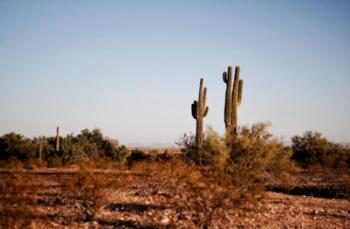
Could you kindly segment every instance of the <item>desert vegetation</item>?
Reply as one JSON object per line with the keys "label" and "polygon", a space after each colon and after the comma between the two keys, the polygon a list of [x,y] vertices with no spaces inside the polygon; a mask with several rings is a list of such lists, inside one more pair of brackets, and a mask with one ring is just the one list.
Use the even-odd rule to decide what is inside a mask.
{"label": "desert vegetation", "polygon": [[63,137],[58,135],[54,137],[35,137],[31,139],[17,133],[8,133],[0,137],[1,160],[6,161],[6,160],[15,159],[23,162],[27,166],[32,163],[33,167],[37,162],[37,165],[41,164],[50,167],[68,166],[74,164],[78,165],[83,163],[94,162],[101,160],[118,162],[122,162],[126,160],[128,153],[127,148],[124,146],[119,144],[117,140],[107,138],[103,136],[102,132],[98,129],[91,130],[85,129],[76,135],[70,134]]}
{"label": "desert vegetation", "polygon": [[[242,101],[243,81],[239,79],[240,68],[236,66],[233,80],[231,65],[223,75],[226,88],[224,119],[226,130],[223,137],[210,127],[204,133],[204,119],[208,113],[206,102],[207,90],[204,86],[204,79],[200,80],[198,101],[194,101],[191,107],[192,116],[196,121],[196,134],[185,134],[178,139],[176,143],[180,149],[178,153],[151,151],[146,152],[139,149],[128,150],[126,146],[120,145],[118,141],[104,136],[99,129],[84,129],[78,135],[70,134],[61,137],[58,127],[55,136],[50,137],[42,136],[29,138],[17,133],[8,133],[0,137],[0,227],[5,228],[91,227],[96,228],[210,228],[245,227],[266,227],[297,226],[300,218],[304,226],[314,226],[327,227],[331,225],[342,227],[349,226],[350,216],[349,208],[350,188],[350,146],[332,142],[316,132],[307,131],[300,136],[292,136],[291,145],[287,145],[268,131],[269,123],[257,123],[250,126],[238,126],[238,108]],[[281,216],[286,216],[290,220],[285,222]],[[309,203],[303,198],[309,198]]]}
{"label": "desert vegetation", "polygon": [[[221,136],[209,128],[204,135],[200,151],[196,146],[196,136],[189,134],[182,135],[177,142],[182,151],[177,154],[136,150],[129,151],[115,141],[104,137],[99,130],[83,130],[80,134],[60,137],[60,152],[55,151],[55,138],[43,137],[30,139],[18,134],[12,133],[1,136],[1,149],[2,155],[0,199],[1,203],[1,225],[5,228],[20,228],[26,225],[32,228],[61,227],[79,227],[85,225],[95,227],[108,227],[149,228],[178,227],[211,228],[217,225],[224,227],[228,225],[251,225],[245,220],[257,215],[269,215],[273,205],[273,197],[283,201],[283,195],[299,198],[298,196],[314,196],[323,198],[327,201],[338,201],[341,210],[327,210],[340,217],[336,221],[337,225],[345,226],[349,216],[346,210],[349,197],[349,147],[334,143],[313,132],[307,132],[300,136],[293,137],[291,146],[287,146],[279,139],[269,134],[267,123],[260,123],[250,126],[238,127],[236,137]],[[258,225],[269,225],[268,218],[260,220]],[[322,209],[327,209],[325,202]],[[323,217],[327,218],[327,214],[323,213]]]}

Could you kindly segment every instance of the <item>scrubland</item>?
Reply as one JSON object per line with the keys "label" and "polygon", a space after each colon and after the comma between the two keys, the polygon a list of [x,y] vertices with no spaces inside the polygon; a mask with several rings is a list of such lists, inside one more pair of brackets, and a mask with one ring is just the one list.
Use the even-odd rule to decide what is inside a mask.
{"label": "scrubland", "polygon": [[177,142],[180,152],[176,153],[165,150],[165,152],[145,151],[134,149],[130,152],[117,142],[103,136],[101,132],[84,130],[80,135],[61,137],[61,152],[54,152],[54,140],[45,137],[30,139],[13,133],[0,137],[0,145],[2,154],[0,172],[0,228],[7,228],[253,228],[350,228],[350,189],[349,146],[333,143],[314,131],[292,138],[292,145],[288,146],[268,132],[266,124],[262,123],[247,127],[240,127],[236,138],[231,140],[229,136],[220,136],[210,129],[206,132],[201,149],[196,148],[194,135],[185,134]]}

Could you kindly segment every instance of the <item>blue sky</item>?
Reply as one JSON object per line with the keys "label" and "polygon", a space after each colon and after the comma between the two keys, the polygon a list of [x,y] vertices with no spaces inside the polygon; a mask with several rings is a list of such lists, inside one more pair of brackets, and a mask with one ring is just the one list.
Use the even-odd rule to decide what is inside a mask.
{"label": "blue sky", "polygon": [[229,64],[241,66],[241,78],[245,81],[243,101],[239,111],[239,123],[243,125],[263,121],[271,121],[271,132],[287,140],[292,136],[308,130],[315,130],[338,142],[350,142],[350,14],[350,1],[331,1],[202,1],[35,1],[5,1],[0,1],[0,135],[14,130],[28,136],[45,135],[54,135],[56,125],[60,126],[63,133],[78,133],[81,129],[99,127],[106,135],[117,139],[122,143],[173,143],[183,132],[195,131],[195,120],[191,118],[190,105],[197,98],[199,81],[202,76],[208,89],[207,103],[211,110],[204,122],[220,133],[224,131],[223,117],[225,86],[222,80],[222,74]]}

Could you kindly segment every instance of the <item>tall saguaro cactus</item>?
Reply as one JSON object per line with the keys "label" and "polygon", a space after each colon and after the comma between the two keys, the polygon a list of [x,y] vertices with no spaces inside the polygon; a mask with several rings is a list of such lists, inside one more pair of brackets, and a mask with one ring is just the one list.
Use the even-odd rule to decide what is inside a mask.
{"label": "tall saguaro cactus", "polygon": [[60,147],[60,143],[58,142],[60,141],[59,136],[59,127],[57,127],[56,134],[56,140],[55,144],[56,142],[55,148],[56,152],[59,152]]}
{"label": "tall saguaro cactus", "polygon": [[196,119],[196,145],[197,149],[201,148],[204,136],[203,129],[203,118],[207,116],[209,108],[206,105],[206,98],[207,88],[203,88],[203,84],[204,84],[202,77],[200,80],[199,94],[198,101],[194,101],[191,107],[192,113],[193,118]]}
{"label": "tall saguaro cactus", "polygon": [[237,136],[238,116],[238,108],[240,105],[242,101],[243,80],[239,79],[240,70],[239,66],[236,66],[235,71],[233,86],[232,85],[232,68],[233,67],[229,66],[228,71],[223,73],[223,80],[226,84],[225,110],[225,114],[224,117],[225,121],[226,133],[230,135]]}

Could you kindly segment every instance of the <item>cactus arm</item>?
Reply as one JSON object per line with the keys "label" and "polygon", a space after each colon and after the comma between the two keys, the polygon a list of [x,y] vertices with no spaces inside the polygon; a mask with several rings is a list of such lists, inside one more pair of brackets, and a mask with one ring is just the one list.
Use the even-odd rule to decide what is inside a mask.
{"label": "cactus arm", "polygon": [[243,80],[239,80],[238,91],[238,99],[237,101],[239,107],[242,101],[243,86]]}
{"label": "cactus arm", "polygon": [[204,114],[203,112],[203,117],[206,117],[208,113],[209,109],[208,105],[205,109]]}
{"label": "cactus arm", "polygon": [[195,100],[192,104],[191,106],[192,116],[194,119],[197,119],[197,101]]}
{"label": "cactus arm", "polygon": [[223,72],[223,79],[224,83],[228,83],[228,77],[227,72]]}

